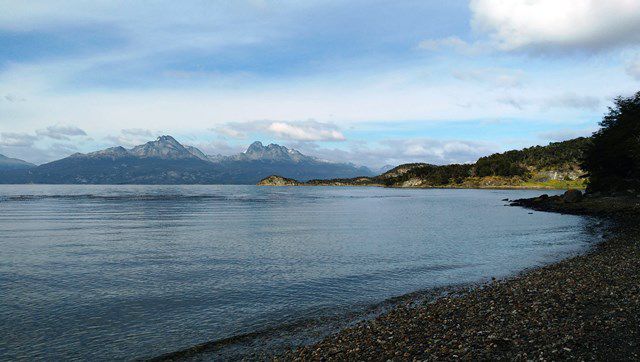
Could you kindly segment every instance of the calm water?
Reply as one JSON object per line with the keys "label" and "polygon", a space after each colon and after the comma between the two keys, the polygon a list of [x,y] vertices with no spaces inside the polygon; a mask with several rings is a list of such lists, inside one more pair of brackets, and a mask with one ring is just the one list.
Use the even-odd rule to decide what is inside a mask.
{"label": "calm water", "polygon": [[156,356],[206,342],[374,304],[413,291],[454,284],[483,281],[492,276],[503,276],[586,249],[591,239],[587,219],[504,206],[503,198],[531,197],[541,191],[442,190],[412,190],[369,188],[262,188],[250,186],[58,186],[26,185],[0,187],[0,359],[132,359]]}

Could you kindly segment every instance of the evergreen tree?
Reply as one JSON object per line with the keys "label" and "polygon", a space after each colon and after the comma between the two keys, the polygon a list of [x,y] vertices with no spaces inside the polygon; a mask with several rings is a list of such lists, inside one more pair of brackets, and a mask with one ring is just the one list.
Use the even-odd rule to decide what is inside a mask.
{"label": "evergreen tree", "polygon": [[614,106],[609,108],[609,112],[600,123],[601,129],[594,133],[592,142],[586,147],[582,168],[587,172],[589,179],[587,192],[614,192],[632,190],[640,193],[640,92],[630,97],[619,97],[615,99]]}

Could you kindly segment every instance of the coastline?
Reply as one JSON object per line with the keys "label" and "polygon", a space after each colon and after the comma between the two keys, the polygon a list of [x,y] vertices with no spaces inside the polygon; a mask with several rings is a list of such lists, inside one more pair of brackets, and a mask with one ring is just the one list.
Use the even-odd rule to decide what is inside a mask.
{"label": "coastline", "polygon": [[610,224],[603,240],[585,254],[571,257],[550,265],[526,271],[516,276],[477,287],[458,295],[449,295],[421,305],[400,305],[374,319],[361,322],[330,336],[315,344],[302,347],[279,356],[274,360],[431,360],[454,359],[599,359],[640,360],[640,241],[640,226],[636,224],[640,213],[640,199],[631,197],[587,197],[578,202],[566,203],[559,197],[539,197],[532,199],[515,200],[511,205],[549,212],[594,216]]}
{"label": "coastline", "polygon": [[[376,187],[396,189],[443,189],[466,190],[538,190],[542,191],[559,190],[567,190],[567,187],[537,186],[525,186],[517,185],[511,186],[507,185],[493,186],[475,186],[471,187],[448,185],[450,186],[390,186],[379,184],[368,184],[364,185],[348,184],[306,184],[302,183],[297,185],[257,185],[257,186],[280,187]],[[584,187],[575,189],[584,191]]]}
{"label": "coastline", "polygon": [[550,180],[542,182],[529,180],[500,178],[495,177],[475,178],[469,178],[465,182],[457,183],[435,184],[423,181],[415,178],[400,182],[389,182],[389,180],[380,180],[379,177],[358,177],[350,179],[336,179],[322,180],[316,179],[305,181],[301,181],[276,175],[271,175],[259,181],[256,186],[286,187],[315,186],[340,187],[375,187],[409,189],[488,189],[521,190],[561,190],[574,189],[585,190],[585,182]]}
{"label": "coastline", "polygon": [[458,295],[466,292],[477,286],[477,283],[467,284],[463,283],[436,287],[417,291],[387,299],[378,303],[363,305],[359,308],[317,318],[303,319],[290,324],[277,326],[256,331],[207,342],[157,356],[137,358],[136,361],[162,362],[192,360],[270,360],[280,356],[291,348],[292,340],[297,345],[308,345],[319,341],[335,333],[364,321],[371,320],[388,312],[402,305],[411,305],[432,302],[446,295]]}

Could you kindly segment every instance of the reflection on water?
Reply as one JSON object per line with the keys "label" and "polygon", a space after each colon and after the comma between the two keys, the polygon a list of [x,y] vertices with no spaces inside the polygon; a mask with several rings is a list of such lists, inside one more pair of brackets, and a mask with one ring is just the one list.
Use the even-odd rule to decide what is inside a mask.
{"label": "reflection on water", "polygon": [[324,188],[320,187],[276,188],[245,186],[61,186],[23,185],[0,187],[0,359],[128,359],[158,355],[201,343],[343,312],[417,290],[462,283],[475,282],[516,272],[585,249],[591,236],[584,230],[588,220],[579,217],[529,211],[505,206],[501,199],[534,196],[540,191],[440,190],[408,190],[373,188]]}

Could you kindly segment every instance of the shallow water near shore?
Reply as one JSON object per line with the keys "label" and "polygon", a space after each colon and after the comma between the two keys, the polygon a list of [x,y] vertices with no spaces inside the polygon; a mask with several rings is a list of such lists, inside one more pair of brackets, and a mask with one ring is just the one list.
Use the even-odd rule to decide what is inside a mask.
{"label": "shallow water near shore", "polygon": [[[149,358],[204,343],[266,330],[277,331],[311,322],[320,328],[323,320],[329,325],[341,316],[356,314],[388,299],[419,290],[484,281],[492,277],[502,277],[586,250],[594,239],[589,218],[532,211],[516,207],[505,207],[503,200],[538,196],[541,190],[473,190],[310,187],[200,186],[90,186],[2,185],[0,193],[0,359],[83,359],[100,360]],[[251,344],[248,336],[241,348]],[[543,191],[551,195],[561,191]]]}

